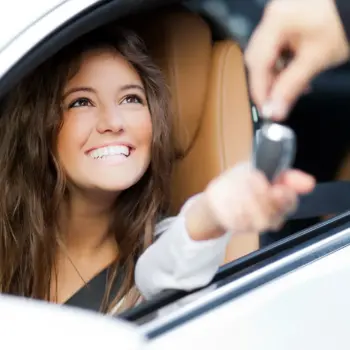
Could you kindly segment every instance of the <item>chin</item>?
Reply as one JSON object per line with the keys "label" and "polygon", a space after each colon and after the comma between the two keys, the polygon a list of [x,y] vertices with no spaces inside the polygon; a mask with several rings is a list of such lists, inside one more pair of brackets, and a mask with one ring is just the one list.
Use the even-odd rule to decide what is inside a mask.
{"label": "chin", "polygon": [[134,182],[125,181],[124,183],[112,184],[96,184],[93,186],[92,186],[95,190],[99,190],[105,192],[115,193],[119,193],[131,187],[136,183]]}
{"label": "chin", "polygon": [[120,177],[104,178],[94,181],[92,181],[92,185],[95,189],[99,189],[103,191],[110,192],[120,192],[126,190],[134,185],[139,182],[143,175],[143,172],[142,174],[131,176],[125,177],[127,176]]}

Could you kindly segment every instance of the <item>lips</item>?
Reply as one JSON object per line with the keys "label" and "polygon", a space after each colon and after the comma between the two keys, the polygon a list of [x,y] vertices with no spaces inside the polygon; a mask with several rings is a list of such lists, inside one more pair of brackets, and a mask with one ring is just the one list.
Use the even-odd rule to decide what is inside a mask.
{"label": "lips", "polygon": [[106,159],[115,156],[122,156],[128,158],[132,150],[133,149],[129,146],[125,145],[108,145],[110,146],[100,147],[87,152],[87,155],[94,159]]}

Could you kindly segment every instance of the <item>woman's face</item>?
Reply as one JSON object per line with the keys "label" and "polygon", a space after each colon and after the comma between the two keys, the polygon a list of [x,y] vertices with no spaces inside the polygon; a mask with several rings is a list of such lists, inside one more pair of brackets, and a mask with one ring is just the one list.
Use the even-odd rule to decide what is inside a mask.
{"label": "woman's face", "polygon": [[63,125],[58,137],[58,156],[70,182],[80,189],[107,192],[119,192],[132,186],[142,177],[149,165],[151,154],[152,129],[151,118],[142,81],[137,73],[129,63],[116,52],[109,50],[95,50],[84,54],[79,72],[66,84],[63,95]]}

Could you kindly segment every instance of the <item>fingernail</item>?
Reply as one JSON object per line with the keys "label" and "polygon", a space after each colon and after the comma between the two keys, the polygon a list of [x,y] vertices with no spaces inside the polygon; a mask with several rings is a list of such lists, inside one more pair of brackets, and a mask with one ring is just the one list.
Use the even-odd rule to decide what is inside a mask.
{"label": "fingernail", "polygon": [[286,104],[280,101],[274,101],[270,100],[265,103],[262,107],[261,113],[262,118],[269,119],[277,119],[279,120],[284,119],[288,111]]}

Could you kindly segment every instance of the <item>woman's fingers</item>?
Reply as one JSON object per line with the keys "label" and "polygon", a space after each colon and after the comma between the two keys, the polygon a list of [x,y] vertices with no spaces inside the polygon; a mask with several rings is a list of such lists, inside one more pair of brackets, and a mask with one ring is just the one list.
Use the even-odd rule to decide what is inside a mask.
{"label": "woman's fingers", "polygon": [[296,192],[298,194],[306,194],[310,192],[314,189],[316,181],[314,177],[302,171],[294,169],[292,169],[284,172],[276,179],[275,184],[277,184],[285,186]]}

